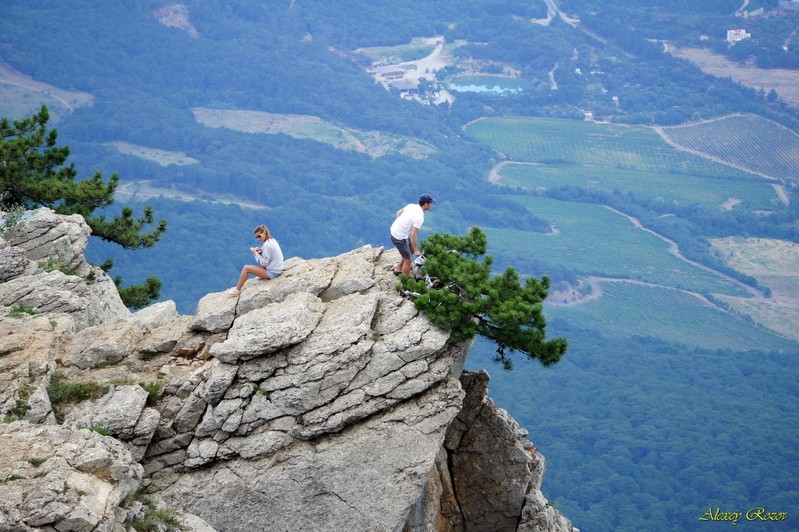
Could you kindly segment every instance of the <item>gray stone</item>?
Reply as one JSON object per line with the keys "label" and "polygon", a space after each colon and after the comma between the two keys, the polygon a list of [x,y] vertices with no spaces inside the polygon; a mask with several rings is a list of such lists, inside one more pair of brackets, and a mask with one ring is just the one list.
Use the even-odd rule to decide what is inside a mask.
{"label": "gray stone", "polygon": [[138,385],[124,385],[114,387],[110,392],[95,400],[78,403],[74,409],[66,416],[64,423],[70,425],[81,428],[103,427],[111,434],[123,440],[130,440],[136,437],[136,427],[143,412],[148,398],[148,392]]}
{"label": "gray stone", "polygon": [[366,291],[375,284],[373,272],[376,253],[372,246],[365,246],[334,258],[338,268],[328,287],[319,295],[323,301],[331,301],[350,294]]}
{"label": "gray stone", "polygon": [[118,318],[128,317],[130,313],[125,307],[111,278],[100,269],[87,263],[82,256],[88,242],[90,229],[80,215],[65,216],[57,214],[50,209],[42,208],[26,213],[12,232],[8,233],[0,255],[8,260],[0,270],[0,306],[23,305],[52,313],[67,313],[73,316],[76,323],[82,326],[94,325]]}
{"label": "gray stone", "polygon": [[90,431],[62,426],[29,425],[26,421],[0,425],[0,447],[3,451],[0,463],[0,511],[0,529],[5,530],[12,526],[22,530],[46,528],[52,530],[110,530],[126,512],[120,507],[122,500],[137,488],[142,478],[143,468],[133,460],[123,445],[114,439]]}
{"label": "gray stone", "polygon": [[238,365],[220,363],[214,367],[203,391],[202,398],[208,403],[213,405],[217,404],[221,400],[225,393],[232,383],[238,371]]}
{"label": "gray stone", "polygon": [[[417,499],[438,453],[446,426],[459,410],[462,392],[456,381],[449,381],[415,400],[373,417],[332,437],[283,447],[272,457],[228,461],[223,467],[212,465],[192,472],[191,478],[184,475],[159,494],[171,505],[184,504],[184,509],[200,516],[215,528],[226,529],[227,523],[235,522],[240,529],[257,529],[267,522],[276,530],[394,530],[404,522],[409,509]],[[196,485],[214,485],[214,490],[196,490]],[[380,491],[380,497],[373,496],[376,485]],[[250,510],[245,513],[239,510],[245,505]]]}
{"label": "gray stone", "polygon": [[198,331],[216,332],[227,331],[231,326],[235,317],[236,304],[237,304],[236,298],[224,293],[212,293],[201,298],[198,304],[196,314],[190,326],[191,330]]}
{"label": "gray stone", "polygon": [[310,335],[324,312],[324,305],[315,295],[301,292],[290,295],[283,302],[270,304],[266,307],[254,310],[236,319],[230,329],[228,339],[221,343],[214,345],[211,349],[211,355],[223,362],[232,363],[264,355],[298,343]]}

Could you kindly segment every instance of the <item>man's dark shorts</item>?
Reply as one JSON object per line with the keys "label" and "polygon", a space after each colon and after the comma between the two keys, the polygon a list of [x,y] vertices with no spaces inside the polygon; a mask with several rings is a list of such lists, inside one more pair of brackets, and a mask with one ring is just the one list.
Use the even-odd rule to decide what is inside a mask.
{"label": "man's dark shorts", "polygon": [[411,259],[410,243],[409,238],[399,240],[390,235],[391,241],[395,246],[403,259]]}

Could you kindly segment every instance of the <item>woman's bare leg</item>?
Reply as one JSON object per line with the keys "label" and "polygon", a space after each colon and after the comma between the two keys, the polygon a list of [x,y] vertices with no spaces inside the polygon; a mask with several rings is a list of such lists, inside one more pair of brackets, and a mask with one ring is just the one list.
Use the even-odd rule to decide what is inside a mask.
{"label": "woman's bare leg", "polygon": [[249,274],[252,274],[260,278],[270,280],[265,267],[253,265],[245,265],[242,269],[240,275],[237,286],[236,285],[237,290],[241,290],[247,279]]}

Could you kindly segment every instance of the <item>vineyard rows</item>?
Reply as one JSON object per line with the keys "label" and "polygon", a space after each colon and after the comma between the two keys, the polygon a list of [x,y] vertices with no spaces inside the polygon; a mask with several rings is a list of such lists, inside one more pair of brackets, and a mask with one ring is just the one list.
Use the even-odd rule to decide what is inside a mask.
{"label": "vineyard rows", "polygon": [[514,161],[569,164],[608,169],[625,169],[700,176],[722,179],[761,180],[756,175],[715,163],[698,156],[683,152],[667,144],[649,128],[552,119],[508,118],[493,118],[474,122],[467,130],[469,134],[490,145]]}
{"label": "vineyard rows", "polygon": [[799,184],[799,135],[771,121],[755,115],[733,115],[697,124],[662,128],[668,137],[676,144],[690,150],[702,153],[729,163],[778,180],[785,184]]}
{"label": "vineyard rows", "polygon": [[714,162],[671,146],[649,128],[549,119],[495,118],[474,122],[467,130],[469,134],[490,145],[510,161],[500,169],[503,184],[533,189],[551,189],[569,186],[604,192],[633,193],[636,197],[656,199],[679,205],[699,204],[729,209],[740,201],[745,208],[756,210],[771,210],[780,201],[769,180],[752,173]]}

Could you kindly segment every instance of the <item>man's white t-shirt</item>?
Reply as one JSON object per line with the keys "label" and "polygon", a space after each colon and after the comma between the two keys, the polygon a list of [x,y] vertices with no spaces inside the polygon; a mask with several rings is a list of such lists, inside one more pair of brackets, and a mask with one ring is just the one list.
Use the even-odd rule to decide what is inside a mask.
{"label": "man's white t-shirt", "polygon": [[390,235],[396,239],[401,240],[408,238],[411,234],[413,227],[420,229],[424,222],[424,211],[420,205],[416,204],[409,204],[402,209],[402,214],[394,220],[390,228]]}

